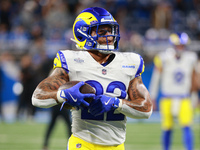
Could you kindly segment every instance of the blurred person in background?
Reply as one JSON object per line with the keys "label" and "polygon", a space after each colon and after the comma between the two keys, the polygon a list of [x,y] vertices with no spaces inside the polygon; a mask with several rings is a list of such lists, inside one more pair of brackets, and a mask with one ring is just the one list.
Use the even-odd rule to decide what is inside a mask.
{"label": "blurred person in background", "polygon": [[38,81],[37,80],[37,73],[35,69],[33,67],[32,58],[29,54],[25,53],[21,58],[20,63],[20,69],[21,67],[20,74],[20,80],[23,87],[23,90],[19,97],[19,100],[17,112],[17,116],[20,121],[21,118],[22,120],[24,116],[26,120],[27,118],[31,120],[34,116],[35,112],[35,107],[31,104],[31,100],[32,94],[34,90],[37,85]]}
{"label": "blurred person in background", "polygon": [[7,30],[10,30],[11,26],[11,22],[12,8],[11,1],[9,0],[1,0],[0,3],[0,24],[2,24],[6,26]]}
{"label": "blurred person in background", "polygon": [[150,93],[155,105],[154,106],[156,109],[156,101],[158,97],[159,88],[161,93],[160,107],[159,107],[161,115],[162,129],[163,129],[162,140],[163,150],[169,150],[171,145],[172,131],[173,129],[174,119],[177,118],[182,128],[183,134],[183,142],[187,150],[193,150],[193,140],[194,140],[192,131],[191,126],[193,119],[193,110],[191,96],[196,90],[195,86],[196,78],[195,67],[197,63],[197,56],[194,52],[187,50],[187,45],[189,44],[190,40],[189,36],[185,32],[181,33],[172,33],[169,37],[170,41],[174,48],[169,48],[165,51],[160,53],[155,56],[154,61],[155,68],[154,68],[150,85]]}
{"label": "blurred person in background", "polygon": [[17,62],[13,54],[8,51],[1,53],[0,58],[0,63],[1,77],[1,81],[0,86],[1,84],[0,92],[1,100],[2,116],[2,120],[8,123],[11,123],[15,121],[16,117],[16,111],[17,107],[16,106],[18,102],[18,94],[17,96],[15,86],[16,84],[19,80],[19,74],[20,72],[19,67],[16,62]]}
{"label": "blurred person in background", "polygon": [[21,55],[26,52],[26,51],[29,47],[29,43],[30,37],[29,39],[29,34],[26,30],[26,28],[22,25],[17,25],[12,28],[12,29],[9,33],[9,48],[18,55],[20,54]]}
{"label": "blurred person in background", "polygon": [[54,128],[56,124],[56,121],[61,118],[62,119],[63,119],[66,125],[66,127],[65,125],[67,135],[66,138],[67,140],[71,135],[71,121],[70,110],[66,109],[64,109],[60,110],[60,105],[56,105],[51,108],[51,115],[50,122],[48,124],[47,131],[46,129],[45,136],[43,145],[43,149],[41,150],[48,150],[49,148],[49,140],[53,131]]}

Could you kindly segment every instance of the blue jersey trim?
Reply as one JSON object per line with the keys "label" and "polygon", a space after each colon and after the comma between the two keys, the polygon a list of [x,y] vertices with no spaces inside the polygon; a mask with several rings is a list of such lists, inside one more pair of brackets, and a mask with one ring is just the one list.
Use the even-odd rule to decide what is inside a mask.
{"label": "blue jersey trim", "polygon": [[143,73],[144,62],[142,57],[140,55],[140,64],[138,68],[138,70],[135,76],[136,77],[141,76],[142,71]]}
{"label": "blue jersey trim", "polygon": [[62,63],[62,68],[66,70],[68,74],[69,72],[67,62],[65,58],[63,53],[60,51],[58,53],[60,57],[61,65]]}

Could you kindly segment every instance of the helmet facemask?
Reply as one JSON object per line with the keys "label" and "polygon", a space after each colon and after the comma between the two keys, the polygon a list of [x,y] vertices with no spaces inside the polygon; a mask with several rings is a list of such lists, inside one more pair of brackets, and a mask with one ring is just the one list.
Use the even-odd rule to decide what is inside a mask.
{"label": "helmet facemask", "polygon": [[[95,40],[95,43],[92,39],[91,43],[92,42],[94,42],[92,49],[90,50],[98,50],[102,53],[106,54],[118,49],[118,42],[120,38],[119,35],[119,26],[114,24],[105,24],[101,25],[98,25],[91,27],[89,31],[89,35]],[[104,44],[98,43],[101,41],[97,41],[100,39],[98,38],[104,38],[103,43],[104,41]],[[110,42],[114,43],[112,44],[108,43]],[[113,39],[109,38],[112,37]],[[93,35],[90,34],[95,34]]]}

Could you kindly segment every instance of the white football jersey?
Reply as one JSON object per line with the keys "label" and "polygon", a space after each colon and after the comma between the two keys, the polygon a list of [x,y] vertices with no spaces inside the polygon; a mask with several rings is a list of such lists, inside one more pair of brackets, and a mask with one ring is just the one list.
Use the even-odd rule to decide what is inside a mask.
{"label": "white football jersey", "polygon": [[[115,57],[110,63],[105,66],[100,64],[86,51],[81,51],[63,50],[58,52],[56,57],[54,60],[54,68],[58,67],[62,67],[68,72],[70,81],[84,81],[94,87],[96,91],[96,95],[100,95],[103,94],[111,97],[128,98],[127,93],[129,82],[137,76],[140,76],[144,69],[144,65],[142,57],[140,55],[133,53],[124,53],[116,52],[114,53]],[[90,114],[87,108],[80,110],[72,110],[72,131],[73,135],[91,143],[103,145],[116,145],[121,144],[125,141],[126,127],[126,117],[122,114],[115,110],[103,114],[96,117]]]}
{"label": "white football jersey", "polygon": [[167,97],[173,97],[182,98],[189,97],[190,95],[191,86],[192,74],[194,68],[197,61],[197,56],[194,52],[186,51],[181,53],[181,57],[178,59],[176,58],[174,53],[169,51],[166,51],[161,53],[157,56],[160,58],[162,67],[161,82],[161,88],[162,96]]}

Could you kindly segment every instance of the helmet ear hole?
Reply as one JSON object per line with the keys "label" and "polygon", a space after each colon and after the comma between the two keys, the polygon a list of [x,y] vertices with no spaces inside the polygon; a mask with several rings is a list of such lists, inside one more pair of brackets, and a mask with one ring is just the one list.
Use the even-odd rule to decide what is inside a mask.
{"label": "helmet ear hole", "polygon": [[82,37],[80,36],[76,37],[80,40],[82,40]]}

